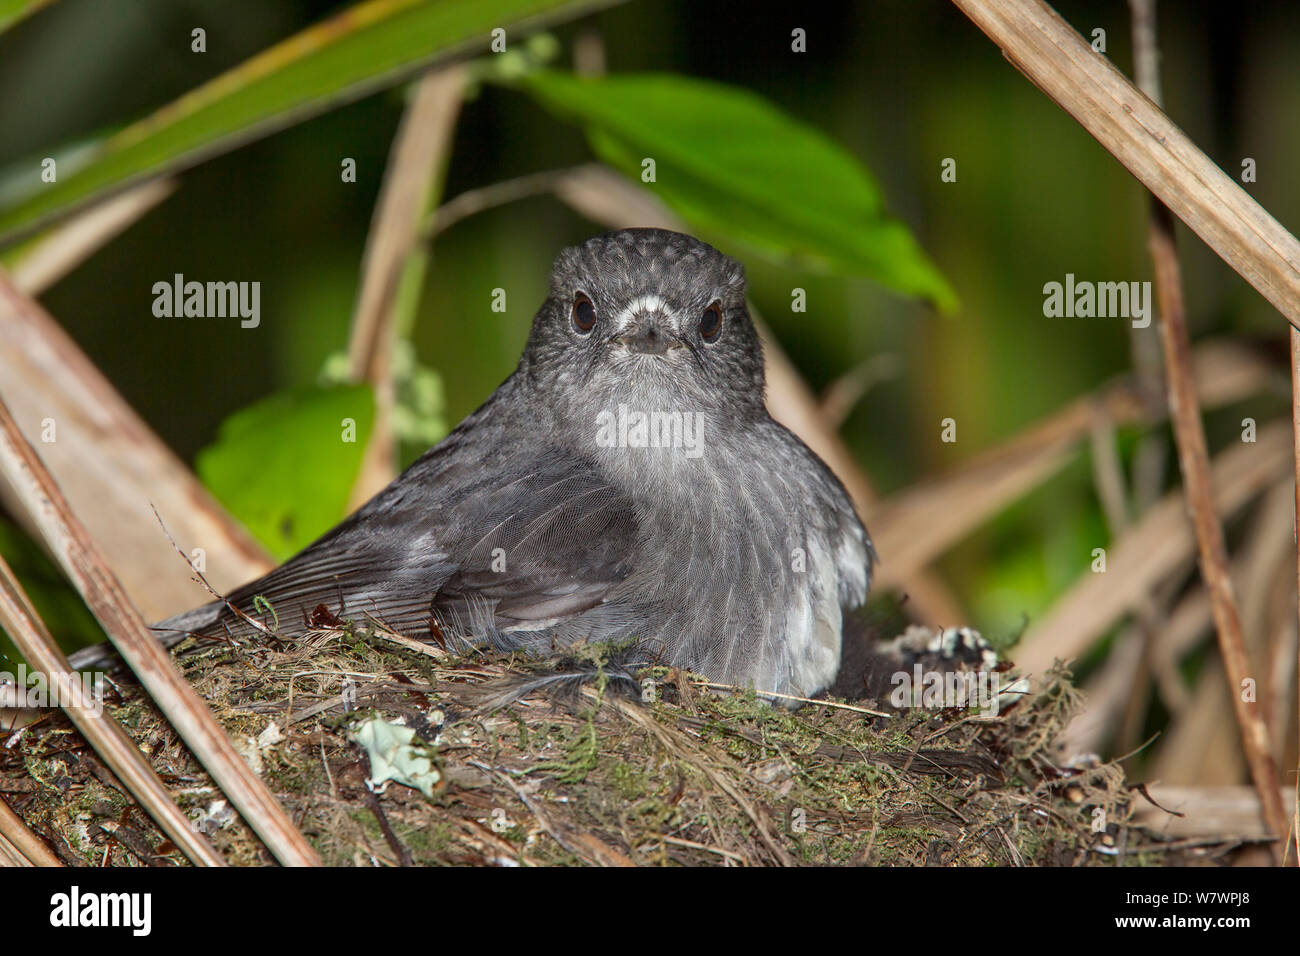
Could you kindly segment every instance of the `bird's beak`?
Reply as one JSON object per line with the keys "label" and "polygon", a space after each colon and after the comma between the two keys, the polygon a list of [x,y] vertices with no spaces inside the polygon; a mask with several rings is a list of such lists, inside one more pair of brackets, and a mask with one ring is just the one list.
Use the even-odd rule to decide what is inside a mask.
{"label": "bird's beak", "polygon": [[671,349],[679,347],[681,343],[673,333],[665,331],[661,323],[662,316],[656,313],[639,316],[628,331],[614,337],[614,341],[624,346],[631,352],[652,355],[662,355]]}

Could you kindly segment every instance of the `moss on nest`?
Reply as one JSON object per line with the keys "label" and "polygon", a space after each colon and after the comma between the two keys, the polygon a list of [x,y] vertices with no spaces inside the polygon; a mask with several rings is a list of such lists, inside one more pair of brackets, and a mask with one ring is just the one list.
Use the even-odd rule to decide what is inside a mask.
{"label": "moss on nest", "polygon": [[[1050,746],[1076,699],[1066,673],[1054,673],[1045,689],[992,719],[964,711],[913,711],[877,717],[858,704],[815,703],[794,711],[771,706],[748,693],[715,693],[693,676],[657,667],[637,676],[653,682],[652,701],[630,697],[605,675],[599,653],[589,662],[596,679],[530,692],[495,710],[484,702],[511,696],[550,666],[523,658],[478,654],[456,657],[377,634],[330,630],[279,648],[220,648],[182,655],[179,663],[245,755],[329,864],[547,864],[752,865],[797,864],[1081,865],[1141,862],[1160,845],[1128,824],[1133,796],[1114,764],[1064,772],[1053,762]],[[50,713],[28,728],[0,756],[0,785],[22,816],[70,863],[121,865],[185,864],[179,852],[124,795],[115,779],[59,713]],[[137,684],[119,681],[107,708],[136,740],[191,818],[233,863],[271,863],[268,852],[227,804]],[[441,777],[432,799],[395,782],[372,796],[365,757],[348,733],[368,713],[406,724],[432,756]]]}

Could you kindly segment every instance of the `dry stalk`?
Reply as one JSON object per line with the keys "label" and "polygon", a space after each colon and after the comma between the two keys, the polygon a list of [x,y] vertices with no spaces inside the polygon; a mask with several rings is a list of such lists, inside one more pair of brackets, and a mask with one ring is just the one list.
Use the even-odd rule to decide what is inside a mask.
{"label": "dry stalk", "polygon": [[13,264],[10,270],[12,280],[16,287],[27,295],[38,296],[176,191],[177,182],[173,178],[149,181],[112,197],[87,209],[33,242]]}
{"label": "dry stalk", "polygon": [[[178,673],[169,655],[154,637],[30,445],[26,442],[4,403],[0,399],[0,469],[38,529],[42,540],[80,594],[131,669],[234,805],[280,861],[294,866],[319,863],[318,856],[259,778],[247,766],[196,691]],[[67,672],[66,661],[48,657],[31,662],[52,674]]]}
{"label": "dry stalk", "polygon": [[20,865],[33,865],[55,867],[62,865],[56,855],[29,829],[4,800],[0,797],[0,841],[6,842],[11,856],[15,853],[20,854]]}
{"label": "dry stalk", "polygon": [[[191,608],[203,598],[187,575],[178,573],[174,553],[152,517],[151,505],[166,517],[177,539],[187,549],[203,545],[214,586],[224,592],[268,571],[274,566],[256,541],[224,510],[189,469],[134,410],[52,316],[0,272],[0,391],[28,441],[40,441],[42,461],[87,529],[94,544],[120,578],[130,598],[149,619],[160,619]],[[7,485],[0,481],[0,501],[35,538],[38,534]]]}
{"label": "dry stalk", "polygon": [[394,345],[403,333],[399,313],[404,296],[415,295],[427,267],[428,249],[419,242],[423,218],[441,193],[441,184],[467,79],[467,69],[460,63],[429,72],[416,83],[395,138],[373,217],[363,258],[361,283],[348,348],[352,379],[371,383],[375,395],[375,418],[349,509],[359,506],[389,483],[395,475],[397,452],[392,420],[395,398],[392,363]]}
{"label": "dry stalk", "polygon": [[73,672],[5,561],[0,556],[0,623],[28,662],[45,677],[52,690],[57,687],[59,701],[73,723],[136,800],[150,815],[162,830],[196,865],[224,865],[223,859],[203,836],[193,831],[189,821],[173,801],[167,789],[133,742],[113,719],[97,707],[95,701],[86,699],[81,681],[73,678]]}
{"label": "dry stalk", "polygon": [[1294,325],[1300,325],[1300,243],[1206,155],[1147,97],[1104,56],[1098,55],[1069,24],[1042,0],[954,0],[955,5],[999,46],[1009,61],[1070,115]]}
{"label": "dry stalk", "polygon": [[[1214,505],[1207,445],[1195,388],[1180,265],[1177,253],[1174,216],[1169,207],[1155,196],[1153,188],[1149,229],[1149,246],[1154,266],[1160,333],[1164,352],[1170,410],[1187,500],[1195,528],[1201,571],[1209,591],[1211,607],[1244,750],[1269,828],[1280,839],[1288,832],[1288,817],[1279,798],[1279,781],[1266,722],[1254,696],[1241,692],[1252,670],[1230,572],[1223,530]],[[1145,28],[1136,35],[1135,59],[1147,81],[1146,92],[1158,108],[1156,33],[1154,3],[1133,0],[1135,10],[1143,7]],[[1300,321],[1299,312],[1291,316]],[[1285,854],[1277,852],[1279,862]]]}

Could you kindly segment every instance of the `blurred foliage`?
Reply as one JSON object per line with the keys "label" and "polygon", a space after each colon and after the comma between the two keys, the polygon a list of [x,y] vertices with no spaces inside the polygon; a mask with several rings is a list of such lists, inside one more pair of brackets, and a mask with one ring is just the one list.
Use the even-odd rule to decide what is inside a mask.
{"label": "blurred foliage", "polygon": [[371,388],[366,385],[298,388],[266,399],[233,415],[223,423],[216,442],[199,453],[195,465],[200,478],[226,508],[239,518],[279,561],[288,558],[343,518],[375,415]]}
{"label": "blurred foliage", "polygon": [[[395,390],[392,424],[393,433],[404,449],[403,458],[408,460],[421,454],[444,437],[449,430],[445,415],[446,399],[441,377],[436,370],[419,365],[410,341],[399,340],[394,344],[391,373]],[[337,352],[327,360],[320,376],[321,384],[345,384],[351,380],[350,363],[346,352]]]}

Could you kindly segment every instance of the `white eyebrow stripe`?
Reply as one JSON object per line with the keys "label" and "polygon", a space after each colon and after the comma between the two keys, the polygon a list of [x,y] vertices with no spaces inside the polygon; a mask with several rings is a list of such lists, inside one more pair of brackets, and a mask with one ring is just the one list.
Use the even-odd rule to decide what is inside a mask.
{"label": "white eyebrow stripe", "polygon": [[665,311],[666,304],[662,298],[656,294],[648,293],[639,296],[632,300],[612,318],[616,329],[623,329],[634,316],[642,312]]}

